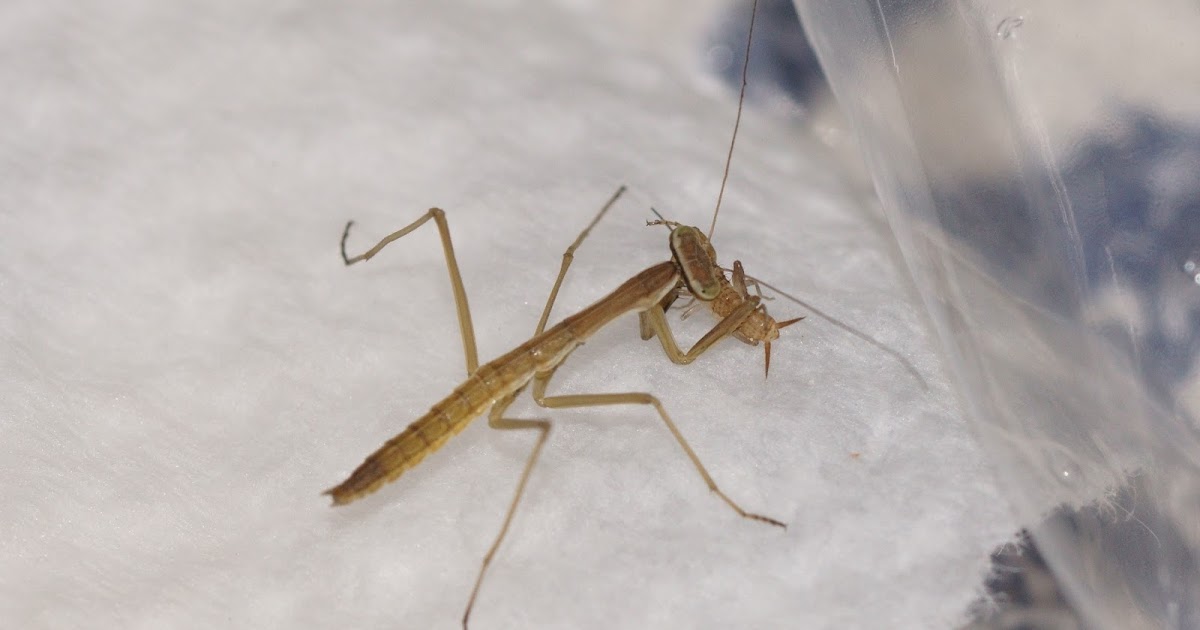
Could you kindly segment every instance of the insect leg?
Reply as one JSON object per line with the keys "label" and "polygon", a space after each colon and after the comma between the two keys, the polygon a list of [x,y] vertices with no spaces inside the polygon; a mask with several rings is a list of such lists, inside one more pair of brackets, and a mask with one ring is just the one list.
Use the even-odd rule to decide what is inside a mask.
{"label": "insect leg", "polygon": [[488,423],[491,428],[499,430],[535,430],[539,432],[538,438],[526,462],[511,503],[507,511],[501,528],[483,560],[462,619],[463,629],[467,628],[468,620],[486,572],[497,551],[508,531],[527,484],[533,468],[549,435],[551,424],[548,419],[515,419],[502,417],[521,389],[496,402],[489,413]]}
{"label": "insect leg", "polygon": [[548,408],[567,408],[612,405],[636,404],[653,406],[675,439],[692,463],[711,491],[718,495],[725,503],[742,517],[785,528],[785,524],[775,519],[746,511],[724,493],[717,485],[667,413],[660,401],[651,394],[640,392],[546,396],[546,389],[554,372],[553,371],[535,376],[531,395],[538,405]]}
{"label": "insect leg", "polygon": [[452,243],[445,212],[438,208],[431,208],[424,215],[405,227],[385,237],[365,253],[349,258],[346,253],[346,244],[353,221],[347,223],[341,239],[341,256],[347,266],[363,261],[369,260],[389,244],[412,232],[431,219],[436,222],[441,239],[455,299],[457,313],[464,350],[468,377],[478,369],[478,360],[474,330],[465,291]]}
{"label": "insect leg", "polygon": [[731,313],[720,321],[694,344],[687,352],[683,352],[676,342],[665,317],[665,309],[669,304],[659,304],[638,314],[642,339],[647,340],[657,335],[668,358],[678,364],[689,364],[706,351],[719,340],[736,332],[737,328],[752,314],[759,304],[757,297],[752,297],[746,300]]}
{"label": "insect leg", "polygon": [[594,227],[627,189],[625,185],[621,185],[604,205],[593,219],[581,232],[563,254],[560,270],[552,289],[536,329],[535,335],[541,334],[545,329],[550,313],[568,269],[573,260],[573,254]]}

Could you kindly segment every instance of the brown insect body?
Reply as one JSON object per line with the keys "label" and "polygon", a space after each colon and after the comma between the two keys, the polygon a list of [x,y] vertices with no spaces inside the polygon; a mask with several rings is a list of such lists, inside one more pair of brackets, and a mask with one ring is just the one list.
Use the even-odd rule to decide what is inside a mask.
{"label": "brown insect body", "polygon": [[444,399],[373,453],[342,483],[327,491],[335,505],[343,505],[370,494],[414,467],[494,405],[522,389],[538,374],[552,371],[575,349],[594,333],[617,317],[628,312],[650,308],[677,286],[679,275],[674,262],[663,262],[640,272],[604,298],[494,360],[479,367]]}
{"label": "brown insect body", "polygon": [[[732,270],[732,280],[725,275],[725,270],[717,263],[715,250],[708,238],[697,228],[670,221],[662,220],[650,223],[666,225],[672,229],[669,243],[674,257],[680,266],[686,291],[702,303],[707,302],[717,318],[724,319],[742,307],[751,297],[748,291],[747,277],[740,261],[735,261]],[[798,318],[778,323],[768,312],[765,305],[761,303],[762,296],[758,295],[759,304],[730,335],[750,345],[764,344],[765,374],[769,372],[771,342],[779,338],[779,330],[803,319]],[[758,282],[750,278],[751,285]]]}
{"label": "brown insect body", "polygon": [[370,455],[342,483],[326,491],[337,506],[365,497],[414,467],[487,411],[489,427],[501,430],[535,430],[539,435],[524,468],[502,527],[482,563],[462,618],[464,630],[488,567],[507,532],[534,465],[550,432],[550,420],[506,418],[504,413],[518,394],[531,384],[534,403],[547,409],[630,404],[652,406],[711,491],[743,518],[785,528],[781,521],[745,510],[721,491],[655,396],[644,392],[550,395],[545,392],[552,376],[573,350],[615,318],[636,311],[643,339],[658,337],[670,361],[687,365],[722,338],[738,333],[743,323],[759,309],[760,297],[748,296],[687,351],[677,346],[664,312],[679,294],[693,294],[702,300],[716,297],[728,283],[706,238],[695,228],[681,228],[675,236],[679,250],[687,253],[643,270],[602,299],[547,330],[545,325],[576,248],[625,190],[622,185],[563,255],[562,265],[533,337],[507,354],[479,366],[474,330],[444,211],[434,207],[412,223],[387,236],[363,254],[348,257],[345,247],[352,221],[342,234],[341,255],[346,266],[368,260],[388,245],[431,220],[437,225],[454,293],[469,377],[429,411]]}
{"label": "brown insect body", "polygon": [[[757,345],[761,343],[769,343],[779,337],[780,323],[767,313],[765,305],[760,304],[758,308],[744,321],[732,335],[743,342],[752,345]],[[743,286],[740,291],[722,274],[720,292],[711,305],[712,312],[719,318],[725,317],[745,302],[748,296]],[[735,269],[741,270],[741,261],[735,261]]]}

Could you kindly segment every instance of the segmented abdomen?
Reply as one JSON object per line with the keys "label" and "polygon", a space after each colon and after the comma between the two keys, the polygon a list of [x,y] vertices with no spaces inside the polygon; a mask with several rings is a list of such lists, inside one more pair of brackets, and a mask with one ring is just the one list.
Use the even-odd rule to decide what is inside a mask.
{"label": "segmented abdomen", "polygon": [[635,310],[641,311],[657,303],[676,286],[680,276],[672,262],[664,262],[653,266],[632,277],[607,296],[504,355],[480,367],[447,397],[368,457],[344,482],[324,493],[332,496],[334,505],[346,504],[371,493],[413,467],[501,399],[518,391],[538,373],[545,373],[556,367],[585,339],[619,315]]}
{"label": "segmented abdomen", "polygon": [[[771,317],[761,310],[755,310],[739,326],[735,331],[743,338],[756,345],[760,342],[774,340],[778,335],[778,331],[772,333],[775,321]],[[711,302],[714,314],[719,318],[727,317],[747,300],[726,279],[722,278],[720,291],[716,299]]]}
{"label": "segmented abdomen", "polygon": [[522,388],[549,358],[578,344],[573,334],[559,326],[513,350],[509,353],[481,367],[447,397],[372,454],[341,484],[326,491],[336,505],[345,504],[370,494],[415,466],[465,428],[470,422],[490,408],[499,399]]}

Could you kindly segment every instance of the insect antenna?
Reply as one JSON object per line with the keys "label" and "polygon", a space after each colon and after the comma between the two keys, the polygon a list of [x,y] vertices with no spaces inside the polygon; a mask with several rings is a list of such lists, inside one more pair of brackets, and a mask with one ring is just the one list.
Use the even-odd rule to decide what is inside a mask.
{"label": "insect antenna", "polygon": [[741,78],[741,83],[738,106],[732,135],[724,167],[724,171],[712,220],[707,236],[710,242],[714,232],[728,178],[735,145],[743,109],[747,85],[748,69],[750,58],[753,33],[756,17],[758,0],[753,0],[752,10]]}
{"label": "insect antenna", "polygon": [[[811,304],[780,289],[764,281],[747,276],[746,279],[771,291],[803,307],[819,318],[852,335],[882,351],[890,356],[900,364],[925,390],[929,389],[928,383],[912,363],[897,351],[866,333],[817,308]],[[780,329],[804,318],[798,318],[778,324]]]}

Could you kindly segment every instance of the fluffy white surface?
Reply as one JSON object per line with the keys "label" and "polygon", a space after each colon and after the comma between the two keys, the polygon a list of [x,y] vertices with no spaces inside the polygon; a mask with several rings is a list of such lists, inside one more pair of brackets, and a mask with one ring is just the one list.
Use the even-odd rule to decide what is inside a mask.
{"label": "fluffy white surface", "polygon": [[[448,209],[485,361],[529,337],[566,246],[620,182],[632,190],[581,248],[555,312],[555,319],[596,299],[637,271],[666,257],[665,230],[641,226],[651,204],[676,220],[707,225],[735,101],[698,68],[695,29],[657,29],[650,20],[696,15],[695,3],[675,2],[653,14],[606,2],[306,3],[299,2],[167,3],[133,0],[95,5],[27,0],[1,10],[2,142],[0,432],[0,619],[19,628],[455,628],[482,556],[497,530],[532,439],[475,424],[412,472],[367,500],[335,510],[319,494],[464,378],[461,348],[436,231],[425,227],[366,264],[346,270],[336,254],[343,221],[358,220],[350,245],[358,251],[435,204]],[[784,332],[765,382],[760,350],[728,340],[689,367],[676,366],[638,336],[632,315],[617,322],[570,358],[554,381],[556,392],[651,391],[659,395],[723,489],[746,506],[787,521],[786,532],[740,519],[710,494],[652,412],[637,407],[554,412],[559,422],[475,609],[472,627],[927,628],[953,624],[976,593],[988,550],[1015,528],[943,381],[916,312],[907,300],[880,222],[843,183],[834,159],[799,130],[751,111],[745,121],[716,244],[726,262],[740,257],[751,273],[797,293],[898,349],[932,382],[927,392],[886,355],[814,317]],[[679,326],[691,340],[713,321],[702,313]],[[779,299],[770,305],[781,319],[804,311]],[[513,415],[542,415],[525,399]]]}

